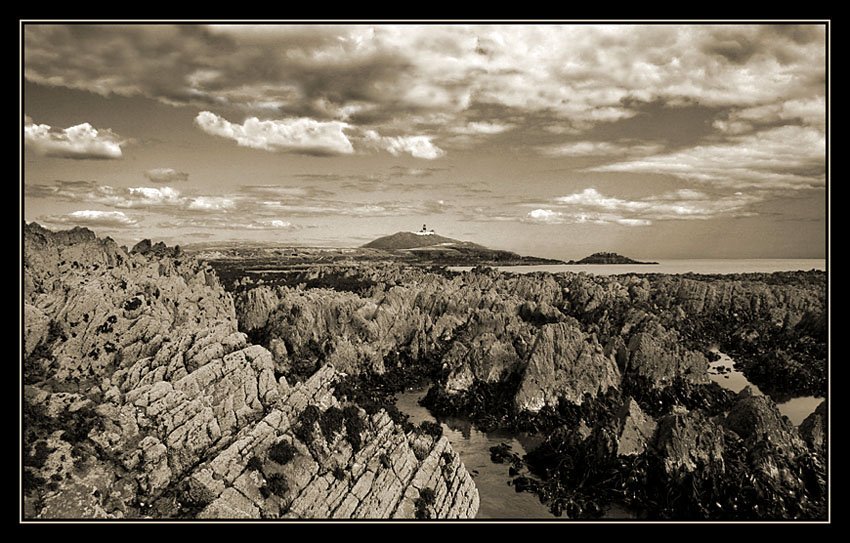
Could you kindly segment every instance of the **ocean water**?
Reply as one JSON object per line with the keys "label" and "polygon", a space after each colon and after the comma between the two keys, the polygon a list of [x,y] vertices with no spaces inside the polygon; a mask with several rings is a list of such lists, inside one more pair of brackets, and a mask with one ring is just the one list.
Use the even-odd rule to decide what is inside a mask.
{"label": "ocean water", "polygon": [[[584,273],[599,275],[612,275],[630,273],[682,274],[687,273],[712,274],[762,273],[817,270],[826,271],[826,259],[683,259],[681,260],[660,260],[657,265],[594,265],[590,264],[574,265],[503,266],[495,268],[501,271],[516,273],[525,273],[542,272],[557,273],[561,272]],[[469,271],[473,267],[449,267],[455,271]]]}

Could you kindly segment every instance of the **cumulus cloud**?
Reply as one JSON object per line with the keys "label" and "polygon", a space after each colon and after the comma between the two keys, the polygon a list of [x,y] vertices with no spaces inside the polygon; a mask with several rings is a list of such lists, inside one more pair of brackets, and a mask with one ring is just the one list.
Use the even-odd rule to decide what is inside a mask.
{"label": "cumulus cloud", "polygon": [[156,169],[151,169],[144,172],[144,176],[150,181],[156,183],[167,183],[180,182],[188,180],[189,174],[184,172],[178,171],[171,168],[154,168]]}
{"label": "cumulus cloud", "polygon": [[80,210],[61,216],[51,216],[40,219],[44,222],[50,224],[74,225],[92,227],[101,227],[124,228],[137,226],[137,222],[134,218],[127,216],[125,213],[118,211]]}
{"label": "cumulus cloud", "polygon": [[200,196],[187,200],[186,208],[190,210],[209,211],[219,211],[233,209],[237,203],[233,199],[225,197],[218,197]]}
{"label": "cumulus cloud", "polygon": [[478,121],[474,121],[452,128],[451,131],[458,134],[469,135],[489,135],[498,134],[507,131],[514,126],[510,123],[490,122]]}
{"label": "cumulus cloud", "polygon": [[377,132],[369,130],[365,134],[365,138],[368,143],[373,146],[387,151],[396,156],[403,154],[409,154],[414,157],[423,159],[432,160],[439,158],[445,155],[445,151],[434,145],[431,141],[432,137],[420,135],[410,136],[380,136]]}
{"label": "cumulus cloud", "polygon": [[248,229],[269,230],[286,230],[291,229],[295,226],[291,222],[278,219],[269,219],[265,220],[261,220],[255,223],[252,223],[247,226]]}
{"label": "cumulus cloud", "polygon": [[738,135],[759,130],[765,126],[775,125],[790,121],[800,123],[804,126],[816,129],[821,132],[825,132],[826,113],[827,109],[824,96],[816,96],[771,103],[745,108],[735,108],[730,111],[722,118],[716,120],[712,125],[724,134]]}
{"label": "cumulus cloud", "polygon": [[350,126],[346,123],[337,121],[321,122],[306,118],[297,118],[277,120],[260,120],[255,117],[248,118],[241,124],[232,123],[220,116],[208,111],[202,111],[195,118],[196,123],[205,133],[234,140],[241,146],[268,151],[286,151],[313,154],[350,154],[354,152],[353,146],[342,130]]}
{"label": "cumulus cloud", "polygon": [[55,130],[50,125],[28,122],[24,128],[24,142],[38,153],[46,156],[76,159],[116,159],[121,158],[122,154],[121,146],[126,142],[108,129],[97,130],[88,123],[84,123],[63,129]]}
{"label": "cumulus cloud", "polygon": [[536,209],[529,212],[527,216],[531,221],[554,224],[558,224],[566,222],[565,214],[549,209]]}
{"label": "cumulus cloud", "polygon": [[[287,220],[276,218],[253,218],[229,215],[228,216],[191,215],[180,217],[169,217],[168,220],[161,221],[155,225],[161,228],[174,229],[193,228],[202,229],[236,231],[240,230],[247,231],[270,231],[283,232],[299,230],[307,226],[295,224]],[[197,236],[194,232],[190,237],[206,237],[204,236]]]}
{"label": "cumulus cloud", "polygon": [[523,221],[525,222],[549,224],[578,224],[591,223],[600,225],[613,224],[625,226],[646,226],[652,224],[651,220],[624,217],[611,213],[605,213],[596,211],[592,212],[574,212],[554,211],[550,209],[535,209],[527,214]]}

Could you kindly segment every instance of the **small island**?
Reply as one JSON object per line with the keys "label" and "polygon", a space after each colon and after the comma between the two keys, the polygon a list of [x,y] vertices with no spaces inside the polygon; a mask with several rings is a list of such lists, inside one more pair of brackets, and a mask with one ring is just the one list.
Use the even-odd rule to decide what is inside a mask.
{"label": "small island", "polygon": [[566,264],[576,265],[587,264],[600,264],[609,265],[613,264],[617,265],[624,264],[651,265],[658,265],[658,262],[640,262],[616,253],[606,252],[599,252],[593,254],[578,261],[570,260]]}

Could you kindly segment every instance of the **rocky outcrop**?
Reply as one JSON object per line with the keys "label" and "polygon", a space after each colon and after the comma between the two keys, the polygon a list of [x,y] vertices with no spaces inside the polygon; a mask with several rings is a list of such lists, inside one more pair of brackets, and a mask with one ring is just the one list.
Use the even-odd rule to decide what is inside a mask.
{"label": "rocky outcrop", "polygon": [[653,301],[662,307],[679,306],[688,316],[716,316],[721,315],[738,322],[759,319],[779,328],[793,328],[808,314],[823,312],[826,293],[825,283],[821,289],[816,283],[811,285],[799,285],[790,281],[786,284],[761,281],[737,279],[708,281],[672,276],[662,276],[653,281],[654,296]]}
{"label": "rocky outcrop", "polygon": [[150,239],[144,239],[136,244],[130,251],[130,254],[136,254],[136,253],[148,256],[154,256],[161,257],[166,256],[174,258],[180,258],[183,254],[182,248],[178,245],[172,248],[167,247],[164,242],[160,241],[153,245]]}
{"label": "rocky outcrop", "polygon": [[400,517],[469,518],[477,512],[478,496],[471,478],[446,440],[420,431],[405,431],[382,410],[368,415],[351,403],[341,404],[333,395],[339,373],[328,363],[308,379],[291,386],[278,372],[273,354],[263,347],[249,344],[247,335],[238,331],[232,298],[221,288],[214,273],[193,259],[177,259],[174,251],[137,250],[130,255],[109,240],[99,240],[85,231],[64,234],[26,225],[25,273],[32,288],[25,295],[24,434],[24,517],[31,519],[84,518],[255,518]]}
{"label": "rocky outcrop", "polygon": [[825,400],[818,405],[815,411],[806,418],[801,424],[799,428],[800,435],[811,449],[817,451],[824,452],[827,445],[828,429],[827,404]]}
{"label": "rocky outcrop", "polygon": [[725,440],[723,429],[698,411],[679,410],[659,419],[655,437],[654,446],[663,462],[664,468],[667,476],[676,479],[687,473],[694,472],[698,467],[716,466],[719,471],[723,470],[724,459],[723,455]]}
{"label": "rocky outcrop", "polygon": [[385,372],[384,359],[400,354],[414,361],[438,358],[447,375],[443,388],[448,395],[463,394],[476,384],[493,384],[520,374],[521,389],[515,403],[519,410],[537,411],[544,405],[554,406],[561,400],[580,404],[586,394],[595,395],[619,384],[620,376],[613,357],[606,353],[593,334],[582,332],[580,323],[561,312],[572,305],[565,299],[566,289],[550,275],[532,276],[507,276],[480,270],[450,278],[430,273],[410,272],[401,285],[390,286],[388,281],[396,282],[395,276],[383,277],[391,270],[365,268],[362,276],[377,285],[370,296],[330,290],[263,286],[238,294],[236,304],[242,329],[261,343],[285,355],[286,360],[276,360],[280,369],[300,367],[312,370],[321,359],[348,373]]}
{"label": "rocky outcrop", "polygon": [[639,455],[646,451],[654,436],[658,425],[653,418],[645,414],[636,401],[628,397],[616,414],[615,425],[617,439],[616,455],[621,456]]}
{"label": "rocky outcrop", "polygon": [[593,397],[619,385],[620,374],[613,358],[604,354],[602,346],[581,332],[577,326],[566,323],[543,325],[529,354],[521,383],[515,399],[517,407],[521,410],[535,412],[546,406],[556,407],[561,400],[580,405],[586,395]]}
{"label": "rocky outcrop", "polygon": [[734,406],[724,420],[724,426],[733,431],[751,445],[761,441],[768,442],[772,445],[789,451],[794,454],[802,454],[807,448],[794,427],[789,420],[780,413],[775,403],[766,396],[753,394],[750,387],[746,387],[738,395]]}
{"label": "rocky outcrop", "polygon": [[[255,425],[239,433],[233,443],[213,458],[199,465],[185,481],[178,499],[205,504],[197,517],[239,519],[262,518],[413,518],[418,514],[432,518],[470,518],[477,512],[478,495],[472,480],[445,439],[411,431],[405,435],[383,410],[371,416],[352,406],[343,409],[331,392],[336,373],[327,365],[306,382],[291,389],[284,399]],[[427,505],[423,496],[434,496]]]}
{"label": "rocky outcrop", "polygon": [[626,350],[619,353],[619,358],[622,362],[624,373],[646,379],[653,387],[662,388],[668,386],[677,378],[696,384],[705,384],[709,382],[707,371],[710,363],[702,353],[688,349],[682,343],[679,334],[674,330],[668,330],[659,324],[655,323],[642,327],[631,335]]}
{"label": "rocky outcrop", "polygon": [[28,228],[24,239],[35,238],[25,244],[25,276],[33,287],[25,295],[25,354],[29,360],[29,374],[24,380],[46,378],[86,387],[112,372],[122,361],[139,359],[155,354],[164,343],[177,341],[187,334],[223,327],[230,333],[236,332],[236,316],[230,295],[222,290],[212,270],[198,262],[126,254],[110,240],[99,240],[86,234],[70,238],[37,228]]}

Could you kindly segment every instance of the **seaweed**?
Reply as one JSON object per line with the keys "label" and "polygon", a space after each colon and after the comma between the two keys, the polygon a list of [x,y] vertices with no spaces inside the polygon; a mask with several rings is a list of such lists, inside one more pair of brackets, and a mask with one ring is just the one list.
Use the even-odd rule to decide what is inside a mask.
{"label": "seaweed", "polygon": [[291,461],[297,452],[296,448],[286,440],[282,440],[268,449],[268,458],[276,463],[280,465],[284,465]]}
{"label": "seaweed", "polygon": [[331,443],[335,434],[341,432],[344,425],[345,418],[342,409],[335,406],[331,406],[323,412],[319,418],[319,424],[321,431],[328,443]]}
{"label": "seaweed", "polygon": [[360,416],[358,407],[354,405],[348,405],[343,410],[343,414],[345,421],[346,436],[349,442],[352,446],[355,452],[359,451],[362,446],[362,433],[366,427]]}
{"label": "seaweed", "polygon": [[414,515],[416,519],[431,519],[431,509],[436,501],[436,492],[431,488],[425,488],[421,490],[419,495],[414,502],[415,508],[415,513]]}

